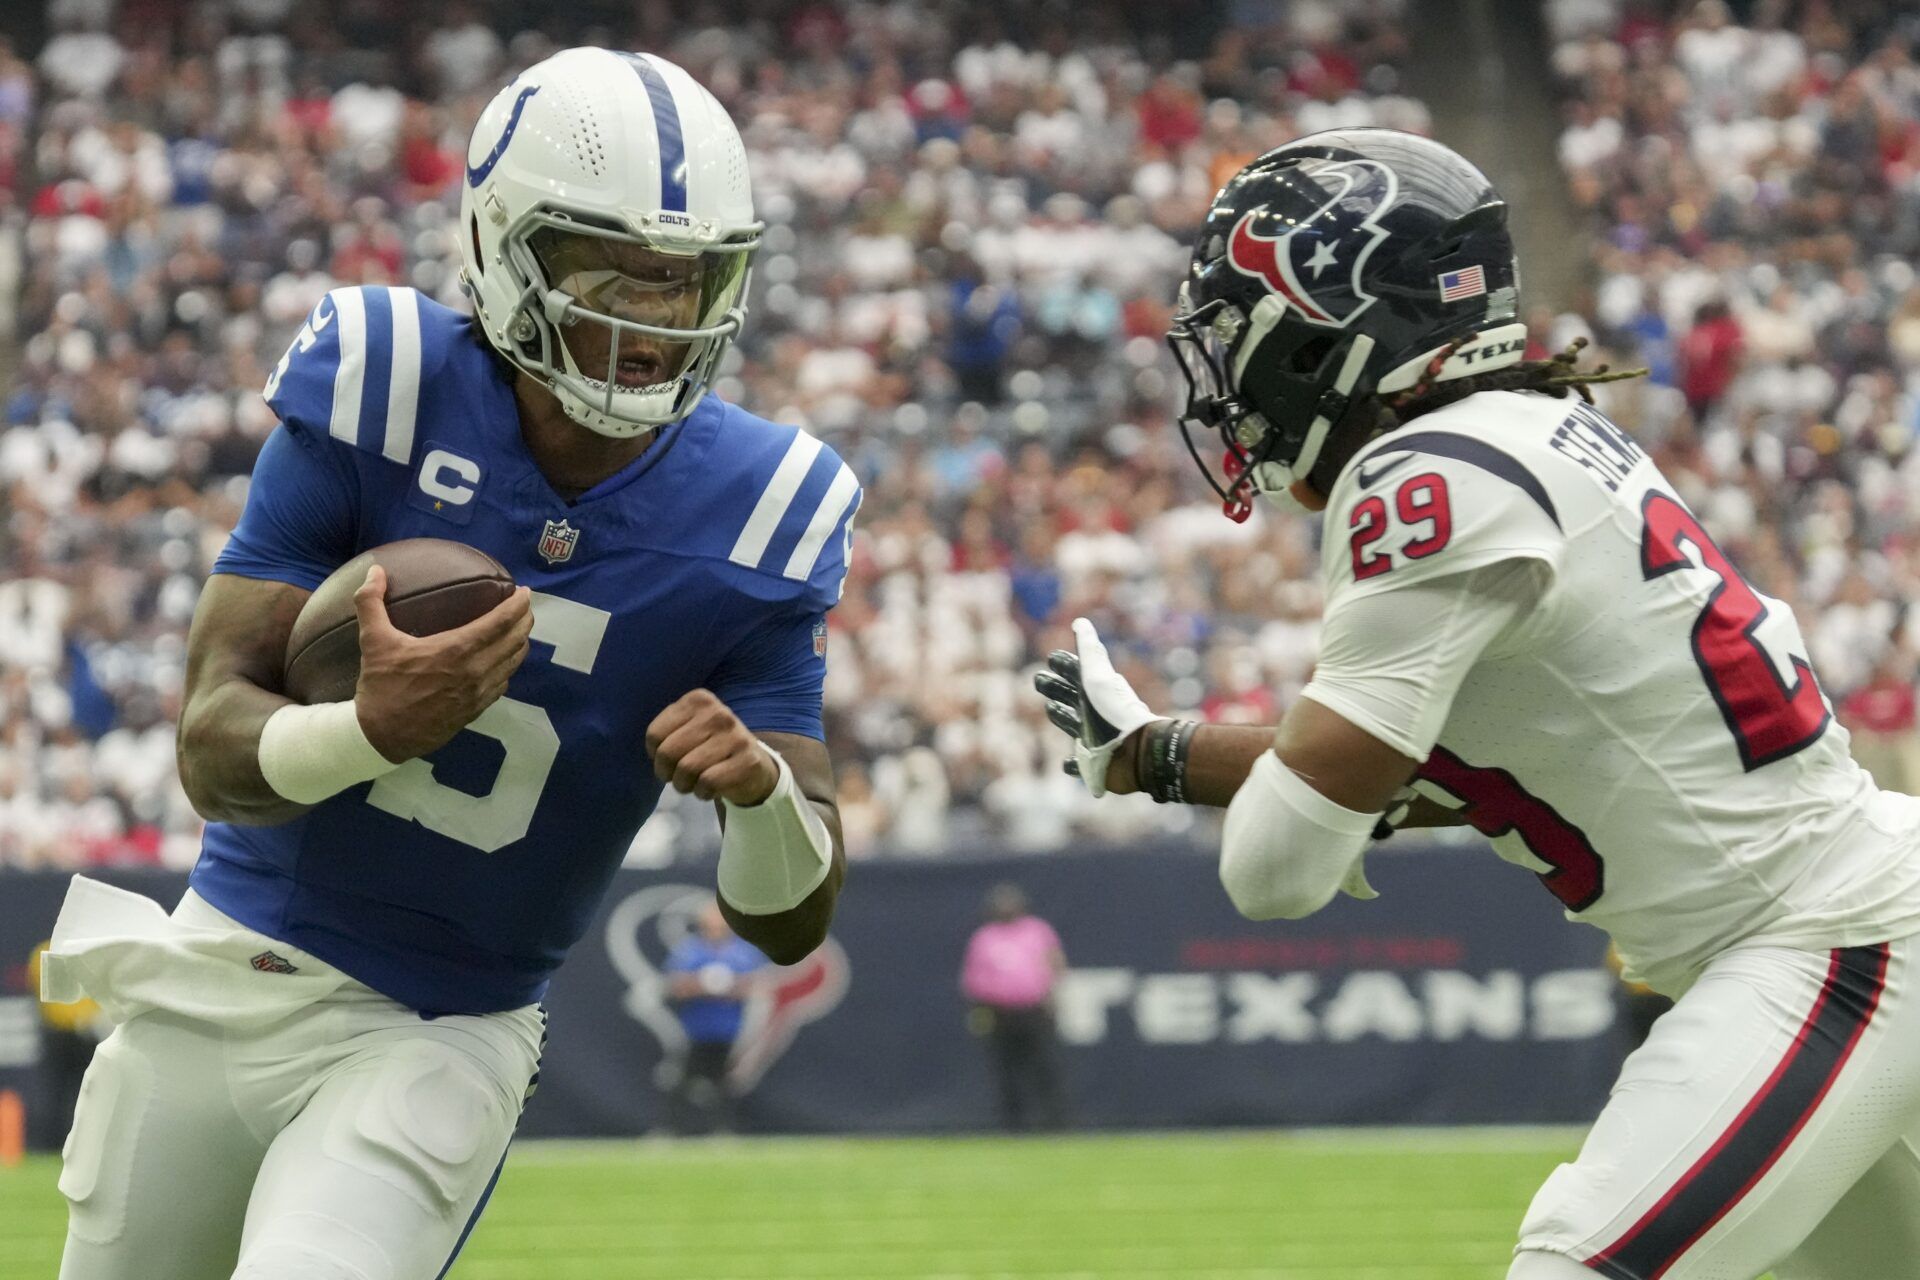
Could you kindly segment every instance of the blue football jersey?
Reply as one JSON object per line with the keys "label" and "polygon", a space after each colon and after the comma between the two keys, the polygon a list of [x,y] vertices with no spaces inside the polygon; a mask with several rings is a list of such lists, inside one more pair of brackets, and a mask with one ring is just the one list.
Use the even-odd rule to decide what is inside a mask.
{"label": "blue football jersey", "polygon": [[644,729],[663,708],[695,688],[712,689],[752,730],[820,736],[826,613],[839,597],[860,490],[848,466],[808,433],[762,420],[711,395],[630,465],[570,503],[555,494],[523,445],[509,372],[462,315],[401,287],[335,289],[316,308],[267,382],[266,398],[282,422],[262,449],[242,517],[213,571],[313,588],[358,551],[402,538],[438,536],[487,551],[533,592],[532,650],[501,699],[441,749],[273,827],[209,823],[191,885],[213,905],[252,928],[306,950],[392,998],[425,1012],[481,1013],[532,1003],[591,919],[610,878],[662,790],[645,751]]}

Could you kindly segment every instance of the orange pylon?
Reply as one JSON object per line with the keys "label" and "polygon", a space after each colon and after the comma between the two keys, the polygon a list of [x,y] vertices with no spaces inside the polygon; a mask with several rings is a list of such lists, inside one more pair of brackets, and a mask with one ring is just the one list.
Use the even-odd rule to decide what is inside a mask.
{"label": "orange pylon", "polygon": [[0,1167],[14,1167],[23,1161],[25,1149],[25,1109],[19,1092],[10,1090],[0,1090]]}

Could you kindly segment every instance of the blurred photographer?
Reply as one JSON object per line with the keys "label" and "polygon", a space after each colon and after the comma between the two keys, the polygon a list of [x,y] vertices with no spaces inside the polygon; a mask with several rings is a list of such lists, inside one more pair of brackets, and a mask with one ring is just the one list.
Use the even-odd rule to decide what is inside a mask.
{"label": "blurred photographer", "polygon": [[1023,890],[1009,883],[996,886],[985,900],[986,921],[970,936],[960,981],[964,995],[974,1004],[969,1024],[988,1043],[996,1075],[1002,1124],[1008,1130],[1064,1128],[1068,1120],[1067,1102],[1058,1057],[1053,1003],[1054,987],[1067,966],[1058,934],[1048,923],[1031,913]]}

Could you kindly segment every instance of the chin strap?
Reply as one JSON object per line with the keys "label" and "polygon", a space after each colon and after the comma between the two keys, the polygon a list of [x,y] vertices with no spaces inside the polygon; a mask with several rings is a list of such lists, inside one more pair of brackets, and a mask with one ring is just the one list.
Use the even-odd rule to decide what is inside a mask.
{"label": "chin strap", "polygon": [[1350,342],[1333,385],[1324,389],[1315,405],[1315,413],[1299,453],[1291,463],[1265,462],[1253,466],[1249,472],[1253,479],[1252,488],[1280,510],[1292,515],[1308,511],[1290,492],[1294,482],[1311,474],[1335,425],[1345,419],[1356,401],[1355,389],[1376,344],[1371,337],[1358,333]]}

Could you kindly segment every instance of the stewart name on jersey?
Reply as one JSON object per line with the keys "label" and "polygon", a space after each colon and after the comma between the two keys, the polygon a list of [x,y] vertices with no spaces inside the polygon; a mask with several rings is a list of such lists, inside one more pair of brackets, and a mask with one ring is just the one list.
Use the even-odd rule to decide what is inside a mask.
{"label": "stewart name on jersey", "polygon": [[860,486],[835,453],[799,429],[768,423],[711,395],[633,463],[570,503],[554,493],[524,447],[508,373],[462,315],[401,287],[335,289],[319,303],[270,378],[264,395],[281,420],[260,454],[244,513],[213,571],[313,588],[359,551],[405,537],[445,537],[487,551],[533,592],[532,649],[501,699],[439,751],[344,792],[277,827],[209,823],[191,885],[211,904],[250,927],[309,952],[386,995],[428,1013],[482,1013],[530,1004],[591,920],[611,876],[661,793],[643,744],[646,726],[665,707],[696,687],[713,690],[751,730],[820,736],[824,655],[815,635],[841,590]]}

